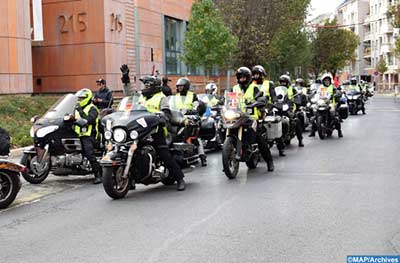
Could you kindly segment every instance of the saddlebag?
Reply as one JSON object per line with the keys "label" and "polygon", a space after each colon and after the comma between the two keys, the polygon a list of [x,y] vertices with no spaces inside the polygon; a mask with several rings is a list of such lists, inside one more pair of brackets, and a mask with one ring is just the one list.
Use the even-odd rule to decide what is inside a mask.
{"label": "saddlebag", "polygon": [[215,120],[212,118],[205,118],[207,119],[202,119],[200,132],[199,136],[203,139],[208,140],[214,139],[216,130],[215,125]]}
{"label": "saddlebag", "polygon": [[277,139],[282,137],[282,118],[279,116],[267,116],[265,119],[265,126],[267,130],[267,132],[268,140],[272,140]]}

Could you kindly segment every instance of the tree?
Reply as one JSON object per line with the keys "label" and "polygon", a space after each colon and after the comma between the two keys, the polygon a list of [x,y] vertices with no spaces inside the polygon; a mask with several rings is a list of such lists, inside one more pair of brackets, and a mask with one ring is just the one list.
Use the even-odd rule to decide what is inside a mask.
{"label": "tree", "polygon": [[[400,4],[397,4],[390,7],[387,14],[389,20],[390,19],[391,19],[393,27],[398,28],[400,28]],[[397,57],[400,57],[400,39],[396,39],[395,43],[395,47],[394,52]]]}
{"label": "tree", "polygon": [[[238,47],[238,51],[235,55],[234,63],[235,67],[244,66],[250,67],[258,64],[265,65],[271,64],[271,60],[273,56],[279,55],[274,48],[274,43],[277,37],[281,36],[285,30],[301,28],[306,17],[307,9],[311,0],[215,0],[227,25],[231,28],[232,32],[239,40]],[[273,63],[271,69],[276,65]]]}
{"label": "tree", "polygon": [[377,71],[383,75],[388,69],[388,67],[385,60],[382,57],[378,62],[376,66],[376,71]]}
{"label": "tree", "polygon": [[219,67],[228,66],[232,54],[235,50],[237,46],[237,40],[230,32],[229,28],[225,26],[219,12],[216,8],[212,0],[197,0],[192,6],[191,15],[189,22],[188,30],[185,34],[184,47],[184,54],[182,58],[185,63],[191,66],[203,66],[206,72],[206,76],[208,77],[212,69]]}
{"label": "tree", "polygon": [[312,52],[313,74],[318,75],[323,69],[335,75],[337,71],[345,66],[355,58],[355,52],[360,42],[359,38],[355,33],[350,30],[337,27],[337,20],[325,22],[324,27],[318,30],[315,35],[312,42]]}

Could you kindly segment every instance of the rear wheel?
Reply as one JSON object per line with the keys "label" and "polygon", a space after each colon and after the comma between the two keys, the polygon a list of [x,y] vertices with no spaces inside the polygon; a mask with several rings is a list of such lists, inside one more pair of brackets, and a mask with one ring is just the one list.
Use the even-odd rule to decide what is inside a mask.
{"label": "rear wheel", "polygon": [[225,141],[223,146],[222,155],[222,159],[224,172],[226,176],[230,179],[234,179],[237,175],[239,170],[239,162],[236,158],[236,140],[232,137],[228,137]]}
{"label": "rear wheel", "polygon": [[29,154],[24,153],[21,160],[21,164],[27,167],[27,168],[26,172],[22,172],[22,176],[23,176],[25,180],[32,184],[39,184],[43,182],[48,176],[50,172],[51,164],[51,158],[49,154],[42,162],[38,161],[37,155],[33,156]]}
{"label": "rear wheel", "polygon": [[21,184],[20,181],[18,174],[10,171],[0,170],[0,209],[2,209],[8,207],[15,199],[20,189]]}
{"label": "rear wheel", "polygon": [[317,126],[318,134],[321,140],[324,140],[326,136],[325,131],[325,118],[322,116],[318,116],[317,121]]}
{"label": "rear wheel", "polygon": [[118,166],[120,167],[103,167],[103,178],[102,180],[104,189],[108,196],[109,196],[114,199],[120,199],[125,197],[129,190],[130,186],[130,181],[129,176],[124,177],[123,175],[124,171],[124,167],[122,166]]}

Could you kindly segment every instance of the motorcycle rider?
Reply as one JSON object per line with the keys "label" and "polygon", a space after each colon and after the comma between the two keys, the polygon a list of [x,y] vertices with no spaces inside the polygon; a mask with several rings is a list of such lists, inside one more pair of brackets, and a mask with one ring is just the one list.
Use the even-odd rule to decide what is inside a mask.
{"label": "motorcycle rider", "polygon": [[252,68],[252,75],[253,81],[251,85],[257,86],[261,93],[262,91],[264,96],[268,98],[268,102],[271,103],[273,99],[274,97],[275,99],[275,91],[273,82],[266,79],[266,72],[263,66],[259,65],[257,65]]}
{"label": "motorcycle rider", "polygon": [[354,90],[361,93],[361,102],[362,112],[365,116],[366,112],[365,111],[364,93],[361,87],[362,86],[358,84],[357,78],[353,77],[350,81],[350,86],[347,88],[350,90]]}
{"label": "motorcycle rider", "polygon": [[[161,81],[158,77],[150,76],[145,76],[139,79],[144,85],[141,96],[139,102],[145,106],[148,112],[154,113],[161,112],[161,111],[165,114],[166,122],[168,122],[170,118],[171,114],[169,110],[168,103],[166,100],[166,96],[162,93]],[[166,140],[167,127],[163,126],[158,128],[158,132],[152,135],[153,141],[152,145],[154,146],[159,157],[163,162],[170,173],[174,177],[177,182],[177,190],[181,191],[185,190],[185,186],[184,175],[175,159],[170,154]]]}
{"label": "motorcycle rider", "polygon": [[[333,82],[333,77],[328,73],[327,73],[323,75],[321,79],[322,83],[323,83],[320,87],[325,89],[327,93],[331,94],[331,99],[335,108],[334,114],[333,118],[338,118],[338,120],[336,124],[336,128],[338,131],[338,135],[340,138],[343,137],[340,120],[336,110],[339,105],[341,96],[341,92],[337,92],[339,91],[334,87]],[[309,137],[314,137],[317,129],[315,122],[314,124],[313,122],[311,134],[310,133]]]}
{"label": "motorcycle rider", "polygon": [[[252,74],[249,68],[245,67],[240,67],[236,73],[237,82],[238,84],[233,87],[233,92],[243,94],[243,98],[246,104],[250,104],[254,103],[259,96],[260,91],[256,85],[251,85],[252,78]],[[274,165],[270,150],[266,140],[262,135],[261,125],[257,125],[256,142],[258,143],[260,152],[263,158],[267,164],[268,170],[272,172],[274,169]],[[253,119],[258,120],[260,116],[258,110],[255,110],[255,114],[253,115]]]}
{"label": "motorcycle rider", "polygon": [[[177,92],[176,96],[185,96],[185,101],[182,101],[180,106],[179,104],[179,109],[193,110],[194,106],[194,102],[199,102],[197,95],[194,92],[190,91],[191,85],[190,81],[188,78],[184,77],[177,80],[176,87]],[[204,148],[202,141],[198,137],[197,139],[198,145],[198,149],[202,166],[207,166],[207,156],[205,155]],[[197,113],[201,116],[204,112]]]}
{"label": "motorcycle rider", "polygon": [[[95,178],[93,182],[94,184],[98,184],[102,182],[102,171],[94,153],[95,146],[98,139],[99,133],[99,111],[97,107],[92,103],[93,94],[91,90],[87,89],[82,89],[75,94],[78,98],[77,104],[75,108],[75,120],[77,124],[74,128],[75,131],[80,138],[82,146],[82,150],[83,154],[89,161],[91,165]],[[83,119],[88,122],[84,125],[78,125]]]}
{"label": "motorcycle rider", "polygon": [[[279,81],[279,82],[281,86],[285,86],[287,89],[287,94],[288,98],[291,102],[292,106],[292,113],[295,113],[296,109],[296,104],[294,103],[294,99],[297,94],[298,96],[297,90],[292,87],[290,77],[285,74],[280,76]],[[295,126],[296,132],[296,136],[298,140],[298,146],[300,147],[304,147],[303,140],[303,134],[302,136],[303,128],[300,121],[301,120],[296,119],[296,128]],[[292,119],[296,116],[292,115],[290,117]],[[281,157],[285,155],[283,154],[282,156],[280,152]],[[282,144],[280,147],[282,148]]]}

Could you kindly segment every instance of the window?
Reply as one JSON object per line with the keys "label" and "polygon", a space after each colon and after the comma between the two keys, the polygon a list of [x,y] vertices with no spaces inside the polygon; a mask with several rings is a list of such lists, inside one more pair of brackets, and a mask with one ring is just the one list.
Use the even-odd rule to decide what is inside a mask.
{"label": "window", "polygon": [[393,55],[390,53],[388,53],[387,56],[388,61],[388,65],[394,65]]}
{"label": "window", "polygon": [[167,17],[165,17],[165,48],[165,52],[166,74],[171,75],[182,75],[182,64],[179,59],[182,53],[183,34],[184,30],[184,25],[183,21]]}

